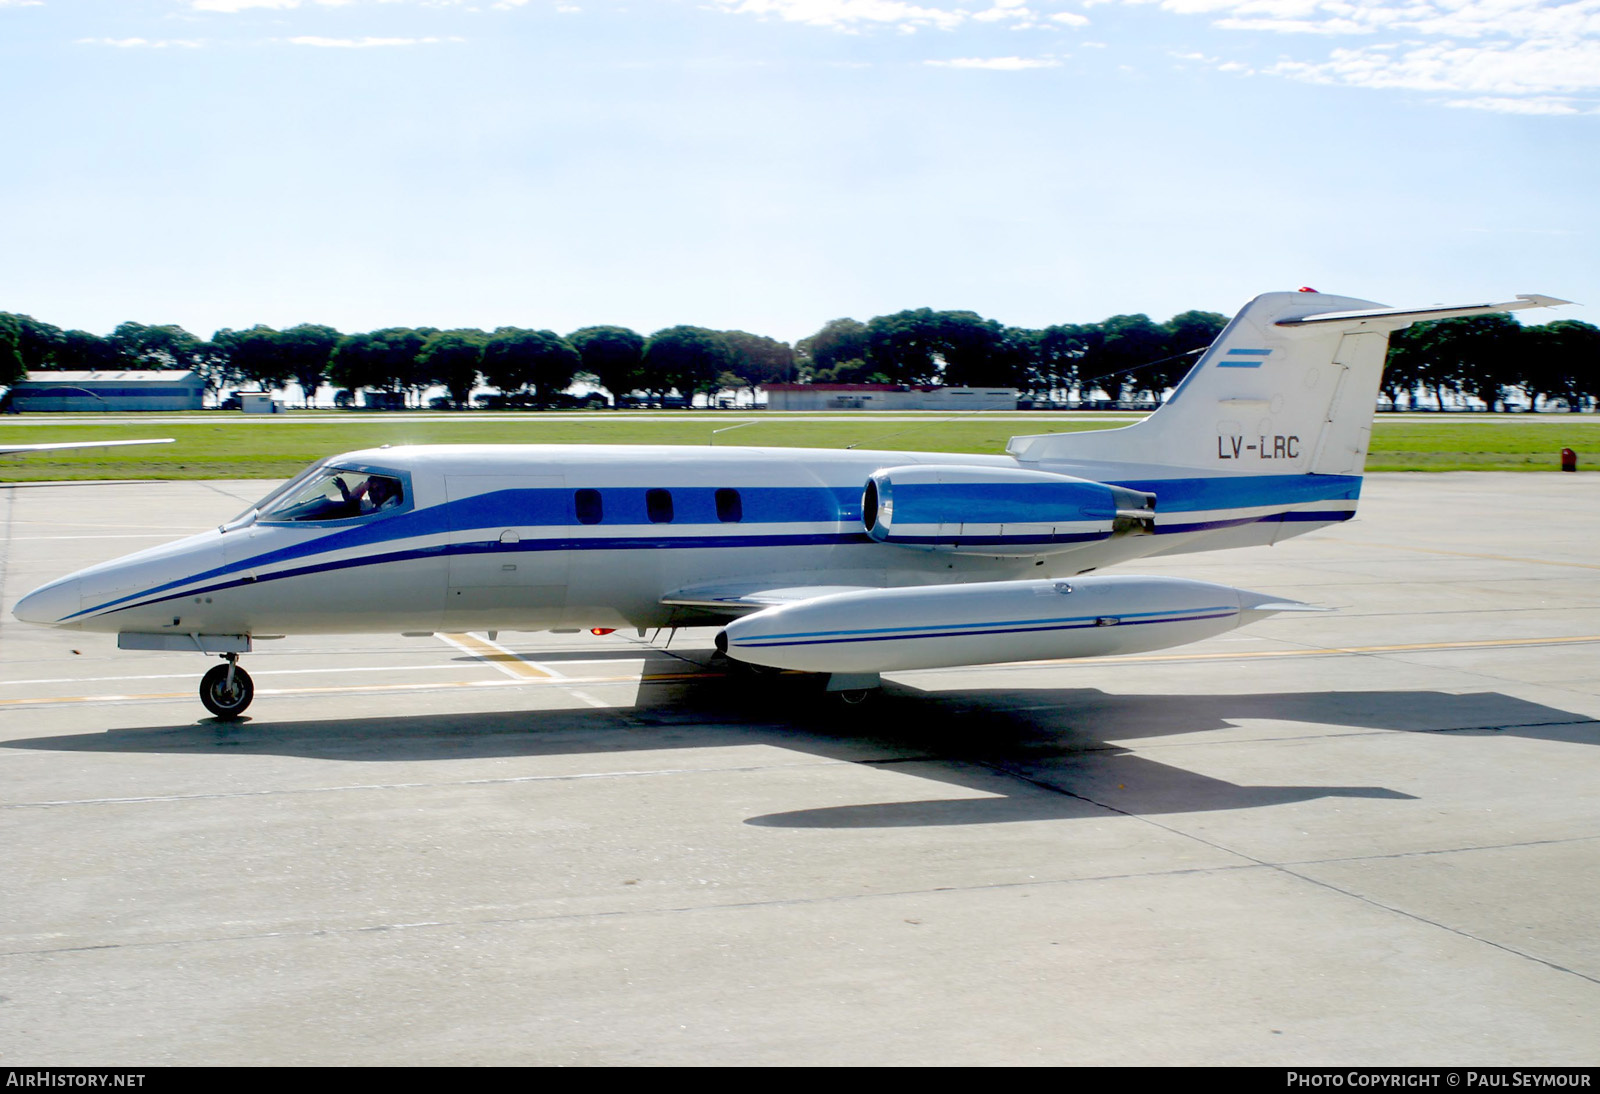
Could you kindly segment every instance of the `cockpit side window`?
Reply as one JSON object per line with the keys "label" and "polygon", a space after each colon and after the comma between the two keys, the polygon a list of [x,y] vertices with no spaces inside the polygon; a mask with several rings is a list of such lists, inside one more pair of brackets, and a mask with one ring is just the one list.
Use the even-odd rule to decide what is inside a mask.
{"label": "cockpit side window", "polygon": [[400,479],[394,476],[348,469],[331,468],[301,485],[300,489],[289,492],[276,504],[261,515],[261,521],[306,523],[345,520],[400,508],[405,502],[404,487]]}

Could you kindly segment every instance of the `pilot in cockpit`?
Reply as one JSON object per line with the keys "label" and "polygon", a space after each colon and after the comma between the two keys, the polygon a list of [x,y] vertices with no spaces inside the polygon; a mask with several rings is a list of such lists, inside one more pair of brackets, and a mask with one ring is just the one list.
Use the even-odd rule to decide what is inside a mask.
{"label": "pilot in cockpit", "polygon": [[350,499],[358,504],[360,513],[364,514],[397,506],[401,503],[402,493],[399,483],[395,480],[384,476],[372,475],[360,483],[350,494]]}

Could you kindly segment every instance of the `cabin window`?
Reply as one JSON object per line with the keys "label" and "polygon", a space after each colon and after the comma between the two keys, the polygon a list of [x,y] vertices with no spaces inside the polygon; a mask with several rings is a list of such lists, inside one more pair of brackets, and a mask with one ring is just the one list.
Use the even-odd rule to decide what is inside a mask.
{"label": "cabin window", "polygon": [[574,499],[577,520],[581,523],[590,525],[602,523],[603,518],[603,508],[602,499],[599,491],[594,489],[580,489],[575,492]]}
{"label": "cabin window", "polygon": [[672,497],[670,491],[663,489],[651,489],[646,491],[646,508],[649,521],[653,523],[666,523],[672,521],[674,515]]}
{"label": "cabin window", "polygon": [[724,522],[742,522],[742,500],[738,490],[729,488],[722,488],[715,491],[715,498],[716,510],[719,521]]}
{"label": "cabin window", "polygon": [[286,494],[284,499],[260,516],[263,521],[294,522],[317,522],[348,519],[401,508],[405,500],[401,479],[392,476],[345,469],[331,469],[307,481],[300,489]]}

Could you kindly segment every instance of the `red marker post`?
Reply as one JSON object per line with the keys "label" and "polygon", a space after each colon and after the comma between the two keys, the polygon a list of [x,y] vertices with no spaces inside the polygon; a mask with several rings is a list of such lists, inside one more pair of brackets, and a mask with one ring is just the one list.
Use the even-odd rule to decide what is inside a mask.
{"label": "red marker post", "polygon": [[1561,469],[1564,472],[1575,472],[1577,469],[1577,457],[1575,452],[1570,448],[1563,448],[1560,453]]}

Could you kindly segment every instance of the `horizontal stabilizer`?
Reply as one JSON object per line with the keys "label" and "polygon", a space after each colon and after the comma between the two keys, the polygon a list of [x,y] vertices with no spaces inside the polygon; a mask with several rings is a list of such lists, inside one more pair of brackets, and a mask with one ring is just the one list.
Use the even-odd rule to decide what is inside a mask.
{"label": "horizontal stabilizer", "polygon": [[1518,294],[1514,301],[1459,305],[1437,305],[1421,308],[1380,308],[1295,316],[1277,320],[1275,325],[1282,327],[1305,327],[1333,324],[1358,329],[1369,326],[1375,329],[1399,328],[1418,322],[1539,307],[1552,307],[1566,305],[1573,302],[1538,294]]}

